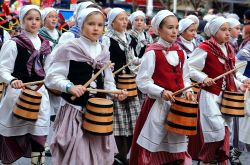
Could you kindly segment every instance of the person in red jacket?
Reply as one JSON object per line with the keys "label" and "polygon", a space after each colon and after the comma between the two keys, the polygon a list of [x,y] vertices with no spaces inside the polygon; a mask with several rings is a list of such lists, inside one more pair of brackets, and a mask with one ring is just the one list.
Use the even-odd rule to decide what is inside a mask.
{"label": "person in red jacket", "polygon": [[[156,15],[152,20],[152,25],[156,33],[158,33],[160,37],[157,43],[149,45],[146,51],[142,58],[142,62],[136,80],[138,87],[142,92],[148,94],[145,100],[136,124],[130,156],[130,164],[137,165],[151,165],[174,164],[193,164],[190,156],[187,152],[187,147],[188,143],[187,136],[168,131],[164,128],[165,118],[170,109],[170,107],[175,98],[171,95],[176,91],[190,85],[191,83],[189,76],[189,70],[186,57],[183,50],[175,43],[178,32],[178,21],[176,16],[171,12],[167,10],[162,10],[156,14]],[[194,98],[191,90],[187,90],[184,94],[190,101]]]}

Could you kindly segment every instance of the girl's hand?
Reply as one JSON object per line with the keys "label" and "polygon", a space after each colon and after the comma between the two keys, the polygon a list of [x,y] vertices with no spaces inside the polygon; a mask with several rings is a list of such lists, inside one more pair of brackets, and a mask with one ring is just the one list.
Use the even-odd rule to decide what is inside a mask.
{"label": "girl's hand", "polygon": [[242,92],[244,92],[248,89],[250,88],[250,85],[246,84],[242,84],[239,88]]}
{"label": "girl's hand", "polygon": [[85,92],[86,91],[86,87],[85,87],[82,85],[75,85],[71,86],[68,90],[68,94],[69,93],[77,97],[81,97]]}
{"label": "girl's hand", "polygon": [[161,97],[165,100],[168,101],[174,102],[175,100],[172,92],[167,90],[164,90]]}
{"label": "girl's hand", "polygon": [[128,94],[128,93],[126,89],[123,89],[122,92],[122,94],[114,94],[114,98],[115,98],[120,101],[122,101],[126,99]]}
{"label": "girl's hand", "polygon": [[23,84],[22,80],[15,80],[11,82],[11,87],[15,89],[19,89],[24,88],[24,84]]}
{"label": "girl's hand", "polygon": [[213,79],[212,79],[208,77],[204,79],[206,80],[203,81],[203,84],[207,86],[211,86],[215,84],[216,84]]}
{"label": "girl's hand", "polygon": [[195,103],[196,99],[197,98],[195,98],[193,93],[189,91],[187,91],[186,94],[186,99],[192,101],[194,101]]}
{"label": "girl's hand", "polygon": [[248,78],[242,82],[245,84],[250,85],[250,78]]}

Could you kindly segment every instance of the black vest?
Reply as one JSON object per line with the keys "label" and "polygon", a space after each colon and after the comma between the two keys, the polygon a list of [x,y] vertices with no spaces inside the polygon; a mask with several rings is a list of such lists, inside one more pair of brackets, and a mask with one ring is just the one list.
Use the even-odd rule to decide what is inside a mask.
{"label": "black vest", "polygon": [[[79,62],[71,60],[70,62],[69,71],[67,78],[75,85],[84,85],[92,76],[92,72],[97,73],[98,71],[98,69],[93,70],[92,66],[91,66],[85,62]],[[71,94],[65,93],[63,91],[62,96],[67,102],[68,102],[74,105],[82,106],[86,106],[87,100],[90,98],[89,93],[90,92],[85,92],[81,97],[74,99],[76,100],[71,100]],[[96,78],[97,89],[103,89],[104,87],[104,82],[103,77],[105,77],[101,74]],[[105,97],[105,95],[101,93],[98,93],[94,96],[97,97]]]}
{"label": "black vest", "polygon": [[[111,38],[110,39],[110,45],[109,49],[110,53],[110,58],[111,62],[115,63],[114,70],[115,71],[119,69],[127,63],[126,58],[125,51],[121,50],[121,49],[118,42],[115,40]],[[127,73],[129,74],[130,72],[128,67],[125,68],[126,72]],[[122,73],[121,71],[119,74],[118,72],[118,75]],[[116,79],[117,81],[117,77],[116,75]]]}
{"label": "black vest", "polygon": [[[14,70],[12,74],[12,76],[17,78],[18,79],[23,81],[24,82],[29,82],[43,80],[44,78],[45,77],[38,76],[35,72],[33,66],[31,72],[31,76],[29,75],[26,64],[27,64],[28,60],[31,55],[26,48],[21,47],[20,45],[16,44],[17,46],[17,51],[18,53],[15,61]],[[43,60],[43,56],[41,56],[40,61],[41,59],[41,64]]]}
{"label": "black vest", "polygon": [[[133,48],[135,56],[141,58],[145,52],[146,46],[148,45],[145,45],[145,46],[141,48],[139,55],[136,53],[136,47],[138,43],[138,39],[134,37],[131,35],[130,34],[131,39],[130,46]],[[146,39],[146,32],[144,32],[145,37]]]}

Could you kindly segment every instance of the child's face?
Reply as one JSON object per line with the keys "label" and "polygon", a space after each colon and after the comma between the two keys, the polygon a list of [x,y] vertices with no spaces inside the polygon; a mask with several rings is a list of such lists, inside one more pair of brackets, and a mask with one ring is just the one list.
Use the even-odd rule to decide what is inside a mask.
{"label": "child's face", "polygon": [[160,28],[159,26],[158,32],[161,38],[170,43],[176,42],[175,41],[177,37],[178,27],[178,21],[176,17],[174,16],[169,16],[165,18],[161,24],[162,24]]}
{"label": "child's face", "polygon": [[58,16],[56,12],[55,11],[51,11],[46,17],[45,19],[44,26],[52,30],[55,28],[58,22]]}
{"label": "child's face", "polygon": [[230,38],[230,28],[228,23],[226,23],[222,24],[222,25],[216,33],[214,37],[219,44],[222,44],[228,42]]}
{"label": "child's face", "polygon": [[235,38],[239,38],[238,37],[241,31],[241,29],[240,25],[238,25],[232,28],[231,29],[230,31],[231,37]]}
{"label": "child's face", "polygon": [[139,31],[139,32],[143,30],[145,26],[144,17],[140,16],[137,16],[134,21],[133,24],[133,25],[135,29],[135,30]]}
{"label": "child's face", "polygon": [[196,24],[193,24],[189,26],[181,35],[183,38],[189,41],[193,40],[196,34],[197,28],[196,29]]}
{"label": "child's face", "polygon": [[33,34],[37,34],[38,31],[41,25],[41,16],[39,12],[35,10],[30,10],[25,16],[23,21],[24,29],[29,32]]}
{"label": "child's face", "polygon": [[118,32],[122,32],[126,31],[126,30],[128,23],[128,17],[126,12],[121,12],[114,20],[112,24],[113,29]]}
{"label": "child's face", "polygon": [[103,33],[104,25],[104,17],[103,15],[99,13],[95,13],[87,17],[82,27],[82,35],[84,36],[93,42],[97,41],[102,34]]}

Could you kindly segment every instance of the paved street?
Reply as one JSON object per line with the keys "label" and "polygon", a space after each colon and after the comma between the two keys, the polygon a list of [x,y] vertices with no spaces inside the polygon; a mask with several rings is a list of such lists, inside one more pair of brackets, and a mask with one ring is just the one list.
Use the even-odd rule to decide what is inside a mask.
{"label": "paved street", "polygon": [[[244,152],[241,156],[240,159],[242,163],[242,165],[250,165],[250,153],[248,153]],[[30,159],[25,158],[21,158],[21,159],[14,163],[13,165],[30,165]],[[53,165],[51,161],[51,158],[47,157],[46,158],[45,165]],[[196,165],[197,163],[198,162],[193,162],[193,165]],[[0,165],[2,165],[1,162]]]}

